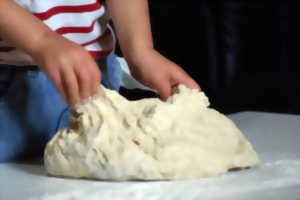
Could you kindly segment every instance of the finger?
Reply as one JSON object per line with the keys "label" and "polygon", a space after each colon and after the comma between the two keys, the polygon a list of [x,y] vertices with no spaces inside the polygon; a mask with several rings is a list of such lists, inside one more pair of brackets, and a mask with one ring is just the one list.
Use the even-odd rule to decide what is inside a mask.
{"label": "finger", "polygon": [[171,86],[170,81],[162,80],[164,81],[159,82],[162,84],[156,85],[158,86],[154,88],[158,91],[158,92],[160,96],[160,98],[164,101],[166,101],[171,95]]}
{"label": "finger", "polygon": [[99,87],[101,80],[101,72],[97,64],[95,63],[96,62],[92,63],[90,70],[91,70],[92,78],[92,96],[93,96],[99,93],[100,89],[99,91]]}
{"label": "finger", "polygon": [[59,73],[56,73],[58,74],[54,77],[52,79],[58,91],[65,101],[67,101],[67,96],[65,91],[64,90],[64,89],[61,77]]}
{"label": "finger", "polygon": [[201,90],[201,89],[197,82],[193,79],[187,74],[178,74],[173,77],[176,77],[171,80],[173,80],[172,82],[172,86],[176,85],[177,87],[180,84],[182,84],[191,89],[196,89]]}
{"label": "finger", "polygon": [[79,103],[80,99],[78,83],[75,72],[72,70],[71,70],[66,69],[61,72],[61,77],[63,88],[64,92],[65,91],[67,102],[68,103],[72,106],[75,107],[76,104]]}
{"label": "finger", "polygon": [[194,89],[196,89],[201,90],[201,89],[197,82],[191,77],[190,76],[182,67],[178,66],[178,71],[175,72],[172,77],[174,78],[170,79],[173,81],[171,82],[178,86],[180,84],[182,84],[189,88]]}
{"label": "finger", "polygon": [[191,89],[196,89],[201,90],[201,89],[197,82],[195,81],[190,77],[186,77],[183,81],[182,79],[182,83],[187,87]]}
{"label": "finger", "polygon": [[63,88],[62,81],[60,75],[58,71],[45,71],[45,72],[50,79],[51,79],[55,86],[58,91],[65,101],[67,100],[66,94]]}
{"label": "finger", "polygon": [[75,71],[76,76],[78,81],[79,92],[80,100],[81,101],[88,99],[92,94],[92,80],[91,74],[87,66],[85,67],[83,66],[79,66]]}

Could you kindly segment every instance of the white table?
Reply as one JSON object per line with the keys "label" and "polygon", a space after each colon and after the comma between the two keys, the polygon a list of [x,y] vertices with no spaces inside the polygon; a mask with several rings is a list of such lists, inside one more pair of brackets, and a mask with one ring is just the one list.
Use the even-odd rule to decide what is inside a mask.
{"label": "white table", "polygon": [[261,165],[250,169],[237,172],[231,172],[219,177],[209,178],[200,180],[182,181],[154,182],[107,182],[88,180],[67,179],[51,177],[46,176],[45,172],[41,164],[16,164],[11,163],[7,164],[0,164],[0,200],[28,199],[35,200],[97,200],[117,200],[121,199],[136,200],[165,200],[174,199],[178,200],[199,199],[237,199],[241,200],[268,199],[276,200],[289,199],[300,199],[300,116],[265,113],[249,112],[242,112],[230,116],[242,130],[251,142],[263,161]]}

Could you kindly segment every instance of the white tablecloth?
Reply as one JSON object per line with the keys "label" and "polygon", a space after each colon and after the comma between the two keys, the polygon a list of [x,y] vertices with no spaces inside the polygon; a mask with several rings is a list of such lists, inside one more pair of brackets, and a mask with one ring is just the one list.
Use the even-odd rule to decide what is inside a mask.
{"label": "white tablecloth", "polygon": [[24,200],[28,199],[35,200],[109,200],[117,200],[121,199],[136,200],[158,200],[219,199],[237,199],[241,200],[268,199],[276,200],[289,199],[300,199],[300,116],[267,113],[247,112],[241,112],[230,116],[242,130],[253,145],[263,162],[258,166],[250,169],[237,172],[229,172],[222,176],[199,180],[181,181],[145,182],[108,182],[89,180],[66,179],[47,176],[41,164],[37,163],[25,163],[21,164],[14,163],[0,164],[0,200]]}

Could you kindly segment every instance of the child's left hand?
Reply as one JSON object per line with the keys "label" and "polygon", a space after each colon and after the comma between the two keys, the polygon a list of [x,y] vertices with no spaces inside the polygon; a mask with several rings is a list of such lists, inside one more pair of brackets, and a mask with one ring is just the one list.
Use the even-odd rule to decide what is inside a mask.
{"label": "child's left hand", "polygon": [[192,89],[200,89],[199,85],[180,67],[171,61],[169,60],[153,49],[149,49],[145,50],[142,50],[137,53],[128,60],[129,62],[130,69],[134,77],[145,85],[158,91],[159,94],[162,99],[165,100],[171,95],[172,91],[172,87],[177,85],[182,84]]}

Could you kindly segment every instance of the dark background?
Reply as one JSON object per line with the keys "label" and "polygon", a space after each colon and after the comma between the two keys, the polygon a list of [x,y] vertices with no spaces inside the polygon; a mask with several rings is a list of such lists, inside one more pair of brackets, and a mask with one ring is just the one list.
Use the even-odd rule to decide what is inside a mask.
{"label": "dark background", "polygon": [[230,0],[224,1],[187,0],[183,1],[171,0],[149,0],[154,41],[156,48],[163,54],[180,65],[198,82],[209,97],[213,108],[225,113],[230,113],[247,110],[300,114],[300,103],[299,36],[299,15],[300,7],[291,1],[244,1]]}

